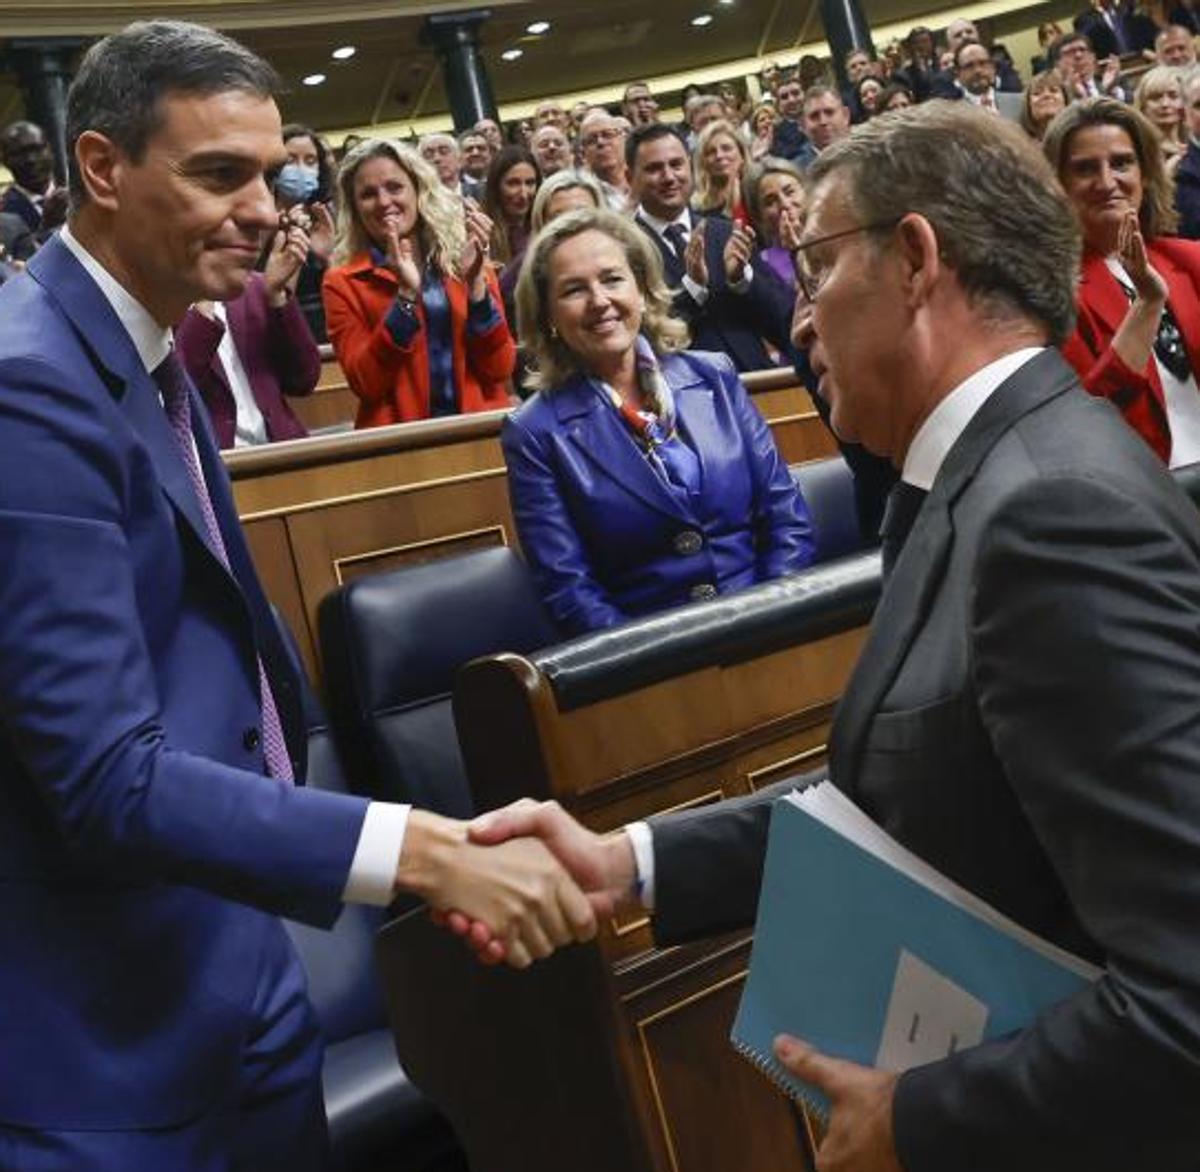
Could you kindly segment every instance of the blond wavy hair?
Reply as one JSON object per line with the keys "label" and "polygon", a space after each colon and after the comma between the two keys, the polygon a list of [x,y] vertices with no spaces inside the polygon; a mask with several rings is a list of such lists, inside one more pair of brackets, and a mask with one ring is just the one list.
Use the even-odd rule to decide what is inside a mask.
{"label": "blond wavy hair", "polygon": [[556,333],[551,314],[550,264],[555,251],[563,242],[588,231],[598,231],[620,245],[645,303],[640,330],[657,356],[685,348],[689,340],[686,324],[670,316],[671,296],[664,279],[661,256],[644,231],[630,220],[607,209],[578,209],[550,221],[533,237],[527,249],[515,293],[519,336],[525,352],[534,360],[529,382],[534,388],[550,392],[584,369],[579,359]]}
{"label": "blond wavy hair", "polygon": [[365,251],[374,243],[363,226],[354,195],[355,177],[361,166],[375,158],[389,158],[406,173],[416,190],[418,214],[416,228],[423,263],[432,265],[444,274],[461,278],[461,257],[466,241],[462,203],[459,198],[442,185],[433,167],[412,148],[389,139],[369,139],[354,147],[346,156],[338,172],[337,183],[339,195],[334,263],[340,264]]}
{"label": "blond wavy hair", "polygon": [[[699,212],[718,212],[731,216],[740,193],[741,180],[751,162],[749,150],[744,140],[732,123],[724,119],[718,119],[708,124],[699,134],[693,156],[693,206]],[[737,147],[742,161],[741,169],[738,176],[719,185],[705,164],[705,153],[712,140],[721,134],[731,139]]]}

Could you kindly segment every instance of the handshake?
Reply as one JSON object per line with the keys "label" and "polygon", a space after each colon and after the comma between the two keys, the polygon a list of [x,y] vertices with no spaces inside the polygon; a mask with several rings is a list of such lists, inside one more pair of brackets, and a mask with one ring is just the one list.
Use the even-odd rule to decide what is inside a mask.
{"label": "handshake", "polygon": [[593,939],[599,917],[611,916],[617,907],[635,898],[636,870],[631,842],[623,831],[605,837],[582,827],[555,802],[541,803],[525,799],[465,823],[422,810],[411,811],[396,875],[396,889],[413,892],[428,902],[437,921],[463,937],[485,963],[504,961],[520,969],[572,942]]}

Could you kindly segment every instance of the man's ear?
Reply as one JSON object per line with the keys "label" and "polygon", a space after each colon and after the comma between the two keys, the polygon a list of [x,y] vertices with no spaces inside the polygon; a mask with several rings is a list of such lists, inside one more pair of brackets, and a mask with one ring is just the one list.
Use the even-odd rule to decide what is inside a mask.
{"label": "man's ear", "polygon": [[125,155],[111,139],[96,131],[89,130],[80,134],[75,145],[75,157],[80,176],[87,193],[88,202],[110,211],[118,207],[122,173],[127,161]]}
{"label": "man's ear", "polygon": [[901,220],[896,231],[899,254],[904,268],[904,281],[909,304],[914,307],[927,301],[940,276],[941,260],[937,235],[931,223],[919,213],[910,213]]}

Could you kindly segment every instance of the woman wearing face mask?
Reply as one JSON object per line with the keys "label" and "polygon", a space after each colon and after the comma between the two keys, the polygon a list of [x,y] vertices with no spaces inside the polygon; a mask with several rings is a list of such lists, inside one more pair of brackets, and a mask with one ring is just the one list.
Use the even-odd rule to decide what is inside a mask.
{"label": "woman wearing face mask", "polygon": [[491,221],[475,207],[467,206],[442,185],[432,167],[413,150],[386,139],[364,141],[346,156],[339,174],[338,265],[326,274],[324,296],[331,343],[349,383],[360,400],[357,428],[506,407],[516,350],[505,320],[495,277],[487,261]]}
{"label": "woman wearing face mask", "polygon": [[614,625],[630,617],[713,597],[802,569],[812,560],[813,544],[808,512],[767,428],[726,355],[683,350],[687,328],[672,316],[658,250],[632,221],[605,209],[582,209],[563,215],[543,227],[531,244],[517,290],[522,343],[535,357],[540,392],[506,420],[502,436],[511,500],[524,552],[549,612],[568,636]]}
{"label": "woman wearing face mask", "polygon": [[328,341],[321,287],[333,250],[334,226],[331,205],[334,180],[326,151],[314,131],[300,124],[287,124],[281,131],[288,159],[277,175],[274,186],[276,204],[281,214],[281,227],[284,232],[293,224],[309,237],[309,252],[301,269],[296,288],[296,298],[316,342]]}

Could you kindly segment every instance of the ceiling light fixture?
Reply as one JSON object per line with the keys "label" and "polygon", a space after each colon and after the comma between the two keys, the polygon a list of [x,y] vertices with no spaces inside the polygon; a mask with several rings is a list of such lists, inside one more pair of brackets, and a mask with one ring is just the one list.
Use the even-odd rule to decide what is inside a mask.
{"label": "ceiling light fixture", "polygon": [[503,51],[501,56],[504,61],[512,62],[517,60],[523,56],[524,50],[517,48],[513,48]]}
{"label": "ceiling light fixture", "polygon": [[341,61],[347,60],[355,55],[356,51],[356,47],[352,45],[347,45],[334,49],[331,55],[333,59]]}
{"label": "ceiling light fixture", "polygon": [[544,20],[539,20],[529,24],[526,29],[527,33],[535,36],[544,34],[550,30],[551,26],[551,22]]}
{"label": "ceiling light fixture", "polygon": [[304,77],[301,83],[307,86],[316,86],[326,82],[326,75],[322,73],[314,73]]}
{"label": "ceiling light fixture", "polygon": [[695,27],[704,27],[710,24],[714,19],[712,15],[705,13],[692,18],[691,25]]}

